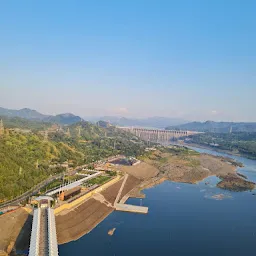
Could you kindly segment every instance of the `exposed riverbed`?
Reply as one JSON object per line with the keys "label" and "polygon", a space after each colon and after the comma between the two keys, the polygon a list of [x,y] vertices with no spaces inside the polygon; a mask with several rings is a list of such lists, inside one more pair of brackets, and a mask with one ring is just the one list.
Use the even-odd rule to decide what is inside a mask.
{"label": "exposed riverbed", "polygon": [[[161,184],[143,191],[146,195],[146,199],[129,199],[128,203],[140,205],[141,204],[149,207],[149,214],[143,215],[119,212],[113,212],[107,218],[88,234],[76,241],[59,246],[60,256],[71,255],[102,255],[106,256],[119,255],[179,255],[216,255],[221,256],[232,255],[248,255],[253,254],[255,250],[256,232],[256,224],[255,220],[256,206],[256,196],[252,195],[256,192],[231,192],[215,187],[220,180],[216,176],[211,176],[202,181],[197,184],[189,184],[166,181]],[[234,156],[236,160],[243,163],[244,167],[238,169],[239,172],[247,176],[249,180],[256,182],[256,161]],[[207,153],[215,155],[228,156],[225,154],[199,148],[195,149],[202,153]],[[108,236],[108,231],[116,227],[116,230],[113,236]]]}

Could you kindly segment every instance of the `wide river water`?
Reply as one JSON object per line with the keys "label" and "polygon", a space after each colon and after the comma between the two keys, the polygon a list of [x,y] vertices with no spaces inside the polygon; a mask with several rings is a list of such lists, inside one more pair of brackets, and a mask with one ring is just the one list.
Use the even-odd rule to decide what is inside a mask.
{"label": "wide river water", "polygon": [[[148,206],[149,210],[147,215],[118,212],[114,212],[111,214],[92,231],[78,240],[59,246],[59,252],[60,256],[80,255],[107,256],[118,256],[165,255],[186,256],[184,255],[199,256],[238,256],[254,255],[256,248],[256,196],[253,195],[256,191],[248,192],[230,192],[220,189],[215,186],[218,181],[217,177],[209,177],[203,181],[195,185],[167,181],[153,188],[147,189],[143,191],[146,195],[146,199],[129,199],[127,203]],[[239,168],[239,172],[245,174],[249,180],[256,181],[256,161],[247,159],[242,157],[230,156],[244,164],[244,168]],[[198,151],[218,155],[231,156],[224,154],[209,150],[198,148],[193,148]],[[117,228],[112,236],[108,236],[108,231],[113,228]]]}

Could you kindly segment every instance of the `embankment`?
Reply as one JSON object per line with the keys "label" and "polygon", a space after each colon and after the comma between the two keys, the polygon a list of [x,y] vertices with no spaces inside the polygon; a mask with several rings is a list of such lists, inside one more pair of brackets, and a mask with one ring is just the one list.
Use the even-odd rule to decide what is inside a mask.
{"label": "embankment", "polygon": [[114,209],[105,205],[105,204],[98,201],[92,198],[83,203],[81,205],[65,214],[61,215],[61,214],[56,216],[56,221],[57,233],[58,243],[61,244],[69,242],[78,239],[82,236],[89,232],[96,226],[111,213]]}
{"label": "embankment", "polygon": [[20,208],[16,210],[9,213],[3,214],[5,215],[0,216],[0,253],[2,250],[2,254],[7,253],[9,254],[13,251],[18,250],[24,250],[28,249],[29,245],[31,228],[32,224],[32,217],[24,208]]}

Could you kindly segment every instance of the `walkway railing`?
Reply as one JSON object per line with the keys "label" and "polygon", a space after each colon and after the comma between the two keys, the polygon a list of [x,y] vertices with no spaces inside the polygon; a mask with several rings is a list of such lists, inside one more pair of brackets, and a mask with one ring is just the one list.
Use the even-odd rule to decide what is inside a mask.
{"label": "walkway railing", "polygon": [[34,212],[32,228],[30,243],[29,254],[29,256],[32,256],[39,255],[39,251],[40,237],[40,225],[41,209],[39,208],[37,209],[35,209]]}
{"label": "walkway railing", "polygon": [[56,226],[54,213],[53,208],[52,210],[49,206],[48,211],[48,242],[49,252],[49,256],[58,256],[58,247],[56,231]]}
{"label": "walkway railing", "polygon": [[32,227],[31,237],[30,241],[29,256],[58,256],[58,246],[56,230],[56,226],[54,212],[52,208],[48,207],[46,208],[39,208],[34,210],[33,222]]}

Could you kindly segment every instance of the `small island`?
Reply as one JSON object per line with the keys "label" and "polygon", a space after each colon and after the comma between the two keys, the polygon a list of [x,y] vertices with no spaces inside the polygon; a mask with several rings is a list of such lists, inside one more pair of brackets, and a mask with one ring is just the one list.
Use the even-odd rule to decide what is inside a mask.
{"label": "small island", "polygon": [[110,229],[108,232],[108,235],[113,236],[114,232],[115,232],[116,228],[112,228],[114,229]]}
{"label": "small island", "polygon": [[[230,174],[217,176],[223,181],[220,181],[217,185],[217,187],[228,190],[236,192],[240,192],[249,190],[253,190],[255,187],[255,183],[250,181],[245,180],[245,179],[240,177],[241,175],[237,176],[239,175],[232,173],[228,173]],[[243,176],[244,178],[244,175]]]}

